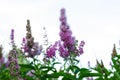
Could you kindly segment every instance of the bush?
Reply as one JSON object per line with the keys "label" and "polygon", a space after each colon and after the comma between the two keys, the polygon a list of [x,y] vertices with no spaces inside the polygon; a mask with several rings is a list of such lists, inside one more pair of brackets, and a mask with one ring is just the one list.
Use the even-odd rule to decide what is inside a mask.
{"label": "bush", "polygon": [[[17,47],[14,41],[14,29],[11,30],[10,38],[11,40],[10,44],[12,48],[9,52],[8,57],[7,56],[8,61],[6,62],[5,63],[2,51],[3,49],[1,45],[0,47],[0,80],[59,80],[57,79],[64,80],[81,80],[85,79],[90,80],[96,79],[94,80],[120,80],[120,60],[120,55],[117,54],[116,49],[114,44],[114,46],[111,61],[112,59],[111,68],[109,71],[105,66],[101,60],[101,63],[97,61],[97,65],[94,67],[85,68],[81,68],[78,66],[79,62],[78,56],[79,57],[84,53],[83,48],[85,44],[85,43],[83,40],[79,45],[78,42],[73,35],[72,37],[72,32],[70,28],[70,26],[68,26],[65,12],[65,11],[64,7],[61,11],[60,21],[61,23],[60,27],[60,31],[59,36],[60,36],[60,40],[54,42],[56,43],[52,44],[48,44],[47,35],[44,35],[45,41],[45,45],[39,45],[39,43],[38,42],[34,42],[34,38],[32,35],[32,31],[30,26],[30,22],[31,21],[27,20],[26,31],[27,31],[26,36],[22,41],[22,45],[21,47]],[[41,56],[43,57],[38,57]]]}

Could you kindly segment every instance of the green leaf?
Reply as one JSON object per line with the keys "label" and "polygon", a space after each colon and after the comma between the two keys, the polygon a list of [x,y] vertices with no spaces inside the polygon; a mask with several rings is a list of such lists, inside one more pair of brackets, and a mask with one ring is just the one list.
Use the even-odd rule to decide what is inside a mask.
{"label": "green leaf", "polygon": [[116,57],[120,58],[120,55],[116,55]]}
{"label": "green leaf", "polygon": [[108,71],[104,66],[103,71],[105,72],[105,76],[107,76],[108,77],[111,73],[111,71]]}
{"label": "green leaf", "polygon": [[58,64],[62,64],[59,62],[54,62],[52,65]]}
{"label": "green leaf", "polygon": [[32,65],[26,64],[19,64],[20,67],[23,68],[35,69]]}
{"label": "green leaf", "polygon": [[116,71],[120,71],[120,68],[118,64],[116,64],[120,62],[114,59],[116,58],[112,58],[113,66],[116,70]]}
{"label": "green leaf", "polygon": [[119,76],[118,72],[114,72],[114,76],[118,79],[116,80],[120,80],[120,74]]}
{"label": "green leaf", "polygon": [[65,77],[63,77],[62,80],[73,80]]}
{"label": "green leaf", "polygon": [[112,58],[112,61],[114,65],[116,65],[116,61],[115,58]]}
{"label": "green leaf", "polygon": [[101,65],[96,66],[98,67],[92,68],[100,74],[104,73],[103,72],[100,66]]}
{"label": "green leaf", "polygon": [[85,68],[81,68],[80,71],[80,73],[89,73],[90,71],[90,70]]}
{"label": "green leaf", "polygon": [[[80,69],[78,66],[73,65],[68,68],[75,74],[77,74],[79,72],[82,71],[83,69]],[[85,69],[85,68],[84,69]]]}
{"label": "green leaf", "polygon": [[85,77],[101,77],[102,75],[98,73],[80,73],[79,75],[79,79],[83,79]]}
{"label": "green leaf", "polygon": [[[75,68],[75,71],[74,74],[79,73],[78,77],[79,75],[79,78],[77,79],[81,80],[86,77],[102,77],[102,74],[96,73],[91,73],[91,71],[89,69],[83,68],[80,69],[80,68],[76,66],[73,66],[69,68],[73,71],[74,71],[73,68],[74,70]],[[76,72],[77,69],[79,71]]]}

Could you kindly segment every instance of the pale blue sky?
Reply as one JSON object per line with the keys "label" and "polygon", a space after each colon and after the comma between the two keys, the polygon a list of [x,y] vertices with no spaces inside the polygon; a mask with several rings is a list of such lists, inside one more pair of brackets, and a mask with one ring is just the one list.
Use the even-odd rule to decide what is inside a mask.
{"label": "pale blue sky", "polygon": [[73,32],[73,36],[75,36],[79,41],[84,40],[86,43],[84,50],[85,53],[80,57],[82,66],[87,65],[87,61],[89,60],[94,64],[96,60],[96,58],[100,60],[100,59],[104,59],[102,60],[105,61],[105,65],[109,65],[110,57],[110,56],[112,52],[113,45],[115,42],[117,47],[118,47],[120,36],[120,9],[120,0],[0,0],[0,41],[5,43],[2,44],[6,45],[8,44],[11,27],[15,29],[15,39],[17,44],[20,45],[22,37],[24,37],[26,32],[25,28],[27,19],[30,19],[31,23],[32,31],[36,41],[40,41],[41,43],[43,32],[42,27],[46,27],[48,35],[49,41],[53,42],[59,39],[59,27],[60,23],[59,21],[60,13],[60,9],[64,7],[65,8],[66,8],[67,21],[71,28]]}

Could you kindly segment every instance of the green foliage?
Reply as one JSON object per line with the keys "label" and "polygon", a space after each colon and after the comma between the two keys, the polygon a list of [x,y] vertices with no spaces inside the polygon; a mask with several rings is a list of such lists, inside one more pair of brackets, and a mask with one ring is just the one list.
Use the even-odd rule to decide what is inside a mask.
{"label": "green foliage", "polygon": [[9,71],[11,71],[7,68],[6,70],[5,65],[4,63],[0,69],[0,80],[11,80],[10,77]]}
{"label": "green foliage", "polygon": [[[85,78],[92,77],[96,80],[120,80],[120,55],[117,54],[117,55],[111,58],[112,62],[112,66],[111,66],[112,68],[108,70],[104,65],[102,61],[101,62],[101,63],[97,61],[97,65],[94,67],[90,69],[85,68],[81,68],[78,66],[76,65],[79,63],[79,59],[78,61],[75,57],[70,57],[64,61],[67,61],[64,63],[68,63],[69,64],[64,64],[64,66],[67,66],[63,69],[57,70],[55,66],[55,65],[59,65],[62,63],[58,61],[57,62],[55,58],[54,58],[50,60],[49,59],[46,65],[46,63],[42,63],[41,60],[39,60],[35,58],[31,58],[30,62],[29,59],[25,58],[25,55],[21,54],[18,48],[17,50],[19,53],[18,57],[20,69],[20,73],[19,74],[21,78],[29,80],[58,80],[60,77],[61,79],[62,80],[83,80]],[[17,78],[12,77],[9,72],[10,72],[9,68],[6,68],[6,64],[2,64],[2,67],[0,69],[0,80],[17,80]],[[29,73],[30,71],[32,75],[27,74]],[[73,64],[70,64],[71,63]]]}

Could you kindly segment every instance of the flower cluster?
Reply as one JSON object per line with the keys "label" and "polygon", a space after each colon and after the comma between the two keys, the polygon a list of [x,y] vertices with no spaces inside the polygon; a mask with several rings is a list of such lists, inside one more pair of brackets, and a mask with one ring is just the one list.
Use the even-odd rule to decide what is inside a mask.
{"label": "flower cluster", "polygon": [[30,22],[31,21],[27,20],[26,31],[27,31],[26,36],[26,38],[23,38],[22,44],[22,48],[26,54],[27,53],[28,53],[27,57],[34,57],[35,55],[39,55],[40,54],[42,50],[42,46],[40,44],[40,47],[38,42],[34,42],[34,38],[32,36],[31,29]]}
{"label": "flower cluster", "polygon": [[9,39],[11,39],[12,51],[11,49],[8,56],[7,67],[11,68],[10,69],[10,72],[11,76],[19,76],[19,67],[20,69],[18,62],[18,52],[17,54],[16,47],[14,41],[14,29],[11,30],[11,36],[10,34],[11,38]]}
{"label": "flower cluster", "polygon": [[72,30],[71,32],[69,25],[68,27],[67,22],[65,14],[65,9],[61,9],[61,15],[60,19],[61,23],[60,27],[60,31],[59,36],[60,34],[61,41],[63,41],[63,44],[65,48],[69,48],[67,49],[72,51],[73,50],[75,50],[75,45],[74,47],[75,41],[75,37],[72,36]]}
{"label": "flower cluster", "polygon": [[68,57],[70,54],[69,53],[59,41],[59,48],[60,56],[64,58]]}
{"label": "flower cluster", "polygon": [[55,55],[56,49],[57,51],[57,46],[58,42],[55,42],[55,44],[50,46],[46,51],[46,58],[53,58]]}
{"label": "flower cluster", "polygon": [[16,50],[11,50],[9,53],[8,57],[8,61],[7,64],[10,69],[10,72],[11,76],[19,76],[19,67],[18,63],[17,54]]}
{"label": "flower cluster", "polygon": [[84,40],[83,42],[82,40],[79,46],[79,50],[80,54],[84,53],[83,48],[85,44]]}
{"label": "flower cluster", "polygon": [[10,40],[11,38],[11,43],[14,44],[14,29],[12,29],[11,31]]}
{"label": "flower cluster", "polygon": [[[82,54],[83,52],[83,48],[85,44],[84,40],[83,42],[82,40],[78,48],[76,46],[76,42],[75,37],[72,36],[72,31],[71,31],[69,26],[68,26],[66,17],[65,13],[65,9],[63,9],[65,8],[61,9],[61,15],[60,19],[61,23],[60,28],[60,34],[59,32],[60,37],[60,41],[57,42],[53,45],[48,48],[46,52],[46,57],[49,58],[53,58],[54,55],[55,57],[55,53],[57,49],[60,53],[60,56],[64,58],[66,58],[71,55],[71,53],[76,53],[72,55],[76,55],[75,56],[77,55],[78,56]],[[58,49],[57,47],[58,45]]]}
{"label": "flower cluster", "polygon": [[63,43],[62,45],[60,42],[59,46],[60,56],[66,58],[64,57],[68,57],[70,54],[70,52],[73,52],[77,54],[75,55],[79,55],[83,53],[83,47],[85,43],[86,42],[82,41],[81,42],[79,46],[79,50],[78,48],[77,50],[75,37],[72,36],[72,31],[70,29],[69,24],[68,26],[67,21],[65,13],[65,9],[63,9],[65,8],[61,9],[61,15],[60,19],[61,23],[60,28],[60,33],[59,33],[61,40]]}

